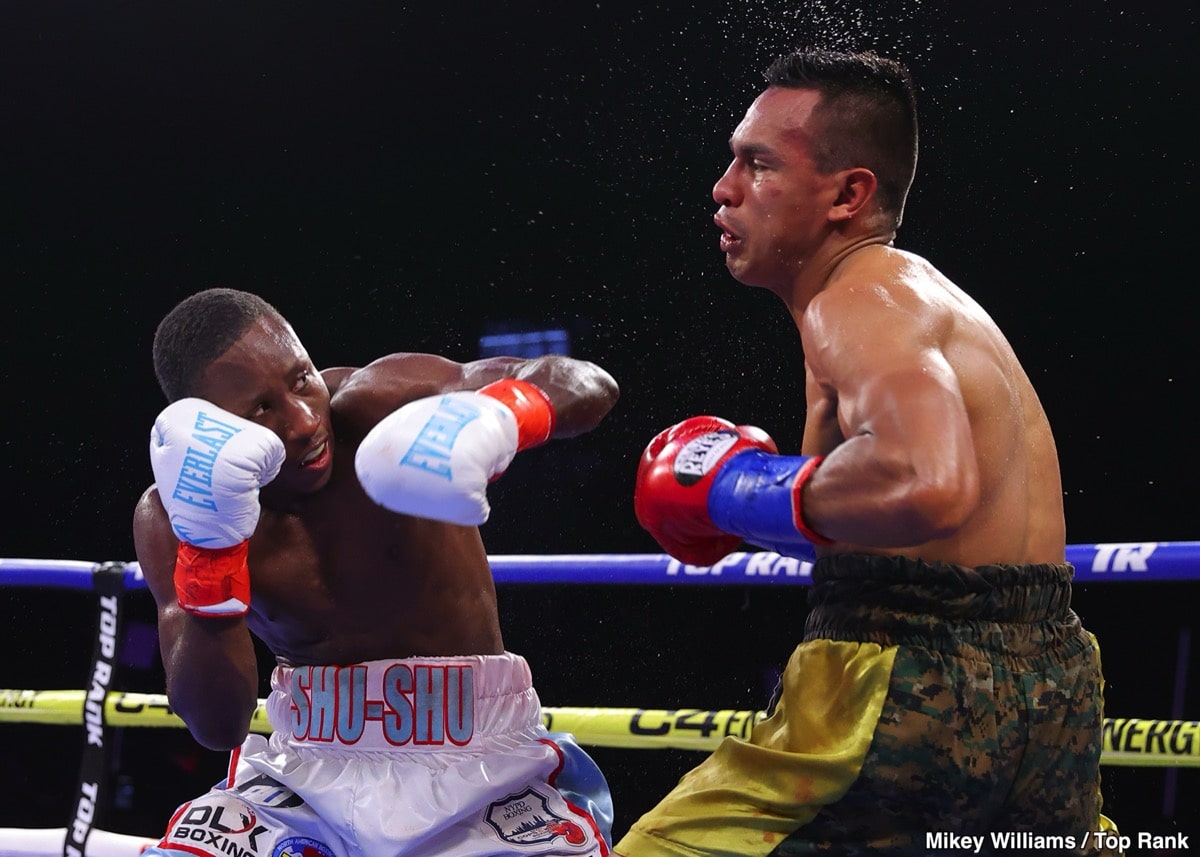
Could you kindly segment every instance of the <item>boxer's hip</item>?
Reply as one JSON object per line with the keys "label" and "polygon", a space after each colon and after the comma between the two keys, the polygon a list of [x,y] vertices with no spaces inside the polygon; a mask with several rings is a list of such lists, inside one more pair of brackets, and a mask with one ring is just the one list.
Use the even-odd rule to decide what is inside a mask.
{"label": "boxer's hip", "polygon": [[519,743],[543,733],[540,702],[533,687],[528,665],[522,657],[506,653],[492,656],[428,657],[371,661],[357,664],[278,667],[272,673],[272,691],[267,701],[267,713],[277,741],[287,746],[357,752],[420,754],[448,750],[487,751]]}
{"label": "boxer's hip", "polygon": [[815,564],[804,639],[848,640],[931,649],[959,656],[1006,660],[1032,669],[1090,650],[1093,642],[1070,607],[1073,569],[1069,564],[994,565],[974,567],[889,556],[848,554],[823,558]]}

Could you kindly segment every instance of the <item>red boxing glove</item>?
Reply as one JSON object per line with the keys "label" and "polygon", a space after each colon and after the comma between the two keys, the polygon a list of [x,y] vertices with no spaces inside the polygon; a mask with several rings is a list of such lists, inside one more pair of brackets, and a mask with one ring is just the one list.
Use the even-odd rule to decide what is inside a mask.
{"label": "red boxing glove", "polygon": [[656,436],[647,447],[639,463],[634,496],[635,513],[639,522],[672,557],[688,564],[706,566],[713,564],[738,548],[743,540],[741,536],[728,534],[714,525],[708,510],[708,494],[713,481],[724,463],[739,452],[754,449],[777,455],[776,443],[762,430],[752,426],[737,426],[726,420],[711,416],[696,416],[679,423]]}

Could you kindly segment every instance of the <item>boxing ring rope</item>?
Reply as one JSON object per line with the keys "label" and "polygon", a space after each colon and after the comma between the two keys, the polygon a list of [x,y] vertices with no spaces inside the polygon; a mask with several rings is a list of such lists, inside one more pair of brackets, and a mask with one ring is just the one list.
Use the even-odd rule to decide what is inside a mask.
{"label": "boxing ring rope", "polygon": [[[58,854],[85,857],[128,857],[154,840],[94,829],[92,823],[107,794],[102,784],[108,730],[129,727],[184,727],[163,694],[124,693],[112,689],[121,634],[121,600],[124,594],[146,589],[138,563],[0,558],[0,586],[51,587],[90,591],[98,596],[98,615],[92,686],[89,690],[0,689],[0,722],[85,726],[86,739],[75,818],[69,827],[47,830],[0,828],[0,857],[41,857]],[[710,586],[809,585],[812,564],[776,554],[738,552],[710,567],[689,566],[662,554],[500,555],[488,557],[497,585],[537,584]],[[542,717],[550,730],[572,732],[581,745],[634,749],[665,748],[710,751],[727,736],[747,737],[755,724],[767,715],[761,710],[722,710],[558,707],[545,706]],[[1067,560],[1076,567],[1075,583],[1200,580],[1200,542],[1135,542],[1067,546]],[[1200,721],[1105,718],[1101,764],[1150,767],[1200,767]],[[262,699],[251,721],[251,731],[270,732]]]}
{"label": "boxing ring rope", "polygon": [[[661,585],[752,585],[809,584],[812,564],[770,552],[746,553],[737,551],[711,567],[686,565],[664,554],[507,555],[496,555],[488,557],[496,584]],[[1179,542],[1140,542],[1067,545],[1066,560],[1074,565],[1076,584],[1114,580],[1171,581],[1200,579],[1200,541]],[[0,586],[39,586],[93,590],[97,564],[86,560],[0,559]],[[138,563],[107,564],[120,567],[127,591],[146,587]]]}
{"label": "boxing ring rope", "polygon": [[[768,715],[764,710],[657,709],[543,706],[543,721],[549,730],[571,732],[582,745],[621,749],[673,749],[711,751],[727,736],[748,738],[753,726]],[[1200,721],[1105,718],[1101,764],[1134,767],[1200,767]],[[21,723],[43,725],[79,725],[85,722],[83,712],[89,693],[81,690],[22,690],[0,689],[0,723]],[[104,696],[104,721],[113,727],[185,727],[183,722],[170,708],[165,694],[110,692]],[[271,731],[263,698],[259,700],[249,730],[267,735]]]}

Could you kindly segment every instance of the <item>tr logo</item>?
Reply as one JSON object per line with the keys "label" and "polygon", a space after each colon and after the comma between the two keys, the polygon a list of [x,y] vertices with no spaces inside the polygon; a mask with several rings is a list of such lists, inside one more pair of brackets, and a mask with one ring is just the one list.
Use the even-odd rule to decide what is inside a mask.
{"label": "tr logo", "polygon": [[1095,572],[1124,572],[1129,571],[1145,573],[1148,569],[1147,562],[1158,546],[1157,541],[1147,543],[1130,543],[1096,544],[1091,570]]}

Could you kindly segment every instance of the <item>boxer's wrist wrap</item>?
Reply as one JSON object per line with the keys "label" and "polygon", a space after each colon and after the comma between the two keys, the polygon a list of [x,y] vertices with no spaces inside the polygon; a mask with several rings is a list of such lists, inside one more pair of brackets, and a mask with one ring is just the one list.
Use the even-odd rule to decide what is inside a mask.
{"label": "boxer's wrist wrap", "polygon": [[477,392],[495,399],[508,407],[516,415],[518,426],[518,451],[544,443],[552,436],[556,421],[555,412],[548,396],[541,388],[529,382],[512,378],[505,378],[482,387]]}
{"label": "boxer's wrist wrap", "polygon": [[201,548],[182,541],[178,545],[174,577],[177,599],[182,608],[193,615],[224,617],[240,616],[248,612],[250,600],[250,578],[248,564],[248,539],[236,545],[224,548]]}
{"label": "boxer's wrist wrap", "polygon": [[757,450],[748,450],[736,454],[722,465],[708,493],[708,510],[713,523],[723,531],[741,536],[751,543],[774,543],[795,541],[797,534],[814,545],[828,545],[834,543],[807,526],[802,518],[801,497],[804,484],[823,459],[819,456],[780,456]]}

